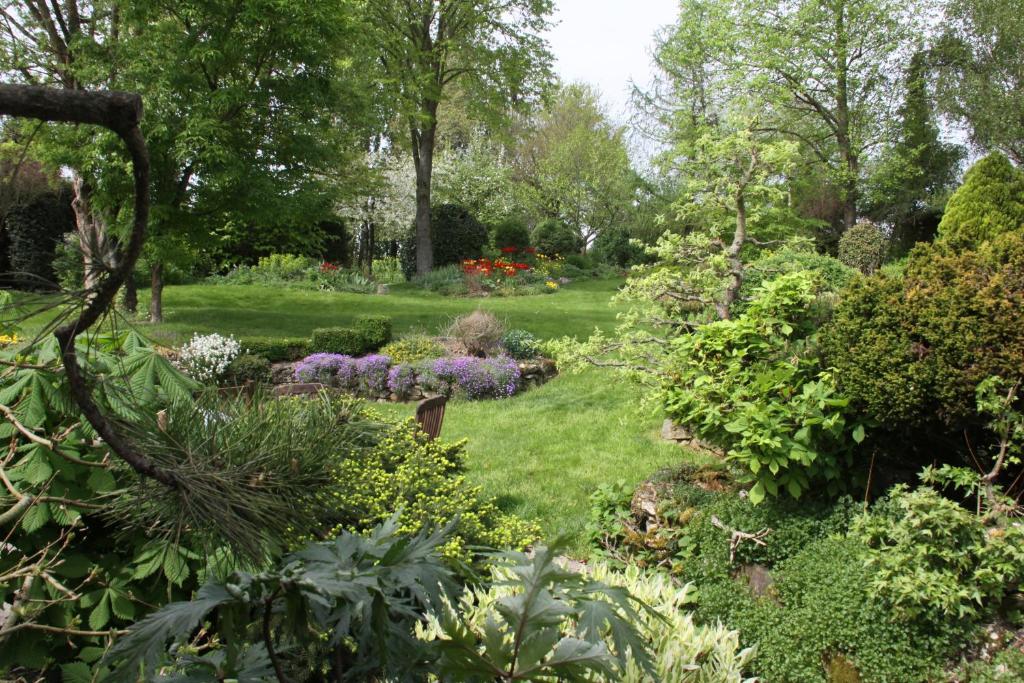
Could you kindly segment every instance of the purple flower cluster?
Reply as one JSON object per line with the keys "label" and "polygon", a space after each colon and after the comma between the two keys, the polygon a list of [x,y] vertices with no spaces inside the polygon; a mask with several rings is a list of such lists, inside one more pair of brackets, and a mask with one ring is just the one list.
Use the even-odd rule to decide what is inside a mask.
{"label": "purple flower cluster", "polygon": [[435,390],[444,393],[449,393],[453,387],[463,392],[471,399],[486,398],[500,398],[512,396],[517,390],[520,377],[520,373],[517,362],[508,357],[484,358],[469,356],[452,358],[439,358],[429,365],[429,370],[426,374],[429,378],[428,383],[433,383]]}
{"label": "purple flower cluster", "polygon": [[373,354],[355,360],[355,372],[358,379],[358,389],[361,394],[378,395],[387,391],[389,382],[389,370],[391,366],[391,358],[385,355]]}
{"label": "purple flower cluster", "polygon": [[416,384],[417,380],[416,366],[409,364],[399,364],[391,368],[389,372],[387,385],[390,392],[402,397],[408,395]]}
{"label": "purple flower cluster", "polygon": [[355,371],[355,361],[351,356],[339,354],[317,353],[306,357],[295,366],[294,373],[295,381],[306,382],[319,382],[332,385],[339,384],[343,386],[350,383]]}
{"label": "purple flower cluster", "polygon": [[520,373],[517,362],[509,357],[481,358],[469,356],[436,359],[418,364],[401,364],[393,366],[390,356],[374,354],[359,358],[340,354],[317,353],[307,357],[297,364],[294,373],[295,381],[324,383],[370,397],[381,397],[391,393],[406,398],[419,383],[427,391],[445,394],[458,390],[471,399],[510,397],[519,387]]}

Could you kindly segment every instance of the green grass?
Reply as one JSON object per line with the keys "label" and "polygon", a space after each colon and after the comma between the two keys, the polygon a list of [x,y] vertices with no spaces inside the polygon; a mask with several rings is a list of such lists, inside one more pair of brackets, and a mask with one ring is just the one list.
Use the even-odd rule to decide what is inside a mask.
{"label": "green grass", "polygon": [[254,286],[204,285],[175,286],[166,288],[164,298],[165,323],[153,327],[143,326],[151,335],[168,344],[176,344],[187,340],[193,332],[216,332],[243,337],[283,336],[308,337],[315,327],[344,326],[357,316],[368,314],[392,316],[395,332],[415,330],[435,332],[453,317],[482,307],[505,319],[510,327],[525,329],[543,338],[571,335],[587,337],[597,325],[606,330],[614,326],[614,311],[609,305],[609,299],[622,280],[611,279],[576,282],[553,294],[517,297],[480,299],[443,297],[409,285],[394,286],[388,295],[333,293]]}
{"label": "green grass", "polygon": [[[659,419],[639,413],[635,390],[607,372],[593,368],[579,375],[562,375],[548,383],[507,400],[493,401],[454,401],[447,406],[441,437],[448,440],[467,438],[467,467],[470,480],[482,486],[484,493],[497,498],[501,508],[539,521],[547,539],[563,534],[571,536],[573,554],[585,555],[585,539],[582,533],[589,513],[589,495],[601,484],[621,481],[635,485],[660,468],[695,458],[693,454],[658,438]],[[402,417],[413,415],[412,405],[388,404],[379,406],[385,412]]]}
{"label": "green grass", "polygon": [[[588,497],[599,485],[621,480],[634,485],[661,468],[695,456],[658,438],[659,419],[638,412],[637,389],[610,372],[592,369],[580,375],[562,375],[545,385],[504,401],[453,401],[448,408],[441,437],[448,439],[467,439],[467,468],[470,481],[481,486],[486,495],[496,498],[503,509],[539,521],[547,538],[569,534],[574,554],[585,555],[584,529],[589,509]],[[443,297],[408,285],[393,287],[389,295],[344,294],[249,286],[204,285],[170,286],[165,291],[165,323],[158,325],[139,324],[140,331],[170,346],[182,343],[195,332],[230,334],[240,337],[307,337],[315,327],[344,325],[359,315],[376,314],[391,316],[396,334],[412,331],[436,332],[455,316],[480,308],[490,310],[515,328],[526,329],[540,337],[587,336],[597,327],[607,331],[615,326],[616,309],[608,303],[621,280],[578,281],[553,294],[507,298],[472,299]],[[402,418],[412,415],[413,405],[380,404],[382,412]],[[145,291],[139,306],[145,311]]]}

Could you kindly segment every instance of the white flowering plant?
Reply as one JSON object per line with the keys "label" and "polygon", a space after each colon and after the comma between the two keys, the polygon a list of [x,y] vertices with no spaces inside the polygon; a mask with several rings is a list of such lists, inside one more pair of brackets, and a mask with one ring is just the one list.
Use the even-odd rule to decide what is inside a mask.
{"label": "white flowering plant", "polygon": [[179,356],[179,361],[185,371],[196,380],[203,382],[209,382],[218,380],[225,374],[230,364],[241,352],[241,344],[232,336],[226,337],[215,333],[207,335],[194,334],[191,340],[180,349]]}

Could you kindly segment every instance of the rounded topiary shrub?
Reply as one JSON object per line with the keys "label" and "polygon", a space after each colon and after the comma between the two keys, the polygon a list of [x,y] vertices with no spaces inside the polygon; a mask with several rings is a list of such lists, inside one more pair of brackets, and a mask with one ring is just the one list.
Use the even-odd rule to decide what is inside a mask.
{"label": "rounded topiary shrub", "polygon": [[837,292],[844,288],[855,278],[857,271],[836,258],[810,250],[805,250],[789,247],[785,247],[764,255],[751,263],[744,271],[737,310],[742,310],[761,284],[785,274],[800,271],[808,271],[813,273],[818,284],[820,292]]}
{"label": "rounded topiary shrub", "polygon": [[[463,207],[452,204],[444,204],[431,209],[431,233],[433,253],[433,267],[438,268],[459,263],[466,259],[476,259],[481,257],[489,239],[488,229]],[[402,268],[407,278],[414,277],[416,269],[416,250],[415,227],[411,235],[406,240],[401,251]]]}
{"label": "rounded topiary shrub", "polygon": [[564,222],[557,219],[546,219],[538,224],[534,229],[532,237],[534,246],[542,253],[549,256],[558,254],[565,255],[577,252],[580,248],[579,239],[574,230]]}
{"label": "rounded topiary shrub", "polygon": [[530,232],[525,222],[518,218],[508,218],[496,224],[493,230],[493,243],[495,248],[499,249],[513,247],[521,250],[531,246],[531,239]]}
{"label": "rounded topiary shrub", "polygon": [[938,427],[954,434],[983,422],[976,414],[975,388],[984,379],[995,374],[1014,381],[1024,367],[1024,233],[1006,233],[984,244],[976,251],[959,252],[943,244],[920,245],[912,251],[903,276],[879,274],[856,282],[845,292],[831,322],[822,329],[820,341],[826,363],[836,368],[835,376],[843,392],[853,400],[854,405],[888,429]]}
{"label": "rounded topiary shrub", "polygon": [[839,240],[838,253],[838,258],[840,262],[865,274],[872,274],[882,265],[889,250],[889,240],[879,227],[870,221],[861,221],[843,233]]}
{"label": "rounded topiary shrub", "polygon": [[938,229],[938,239],[958,248],[971,248],[1002,233],[1024,229],[1024,172],[1014,167],[1006,157],[999,153],[993,153],[976,163],[966,174],[963,183],[950,198]]}

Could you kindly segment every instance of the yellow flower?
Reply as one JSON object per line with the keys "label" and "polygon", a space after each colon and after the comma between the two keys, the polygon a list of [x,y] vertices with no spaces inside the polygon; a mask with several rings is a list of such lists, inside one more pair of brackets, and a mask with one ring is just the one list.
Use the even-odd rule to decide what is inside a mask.
{"label": "yellow flower", "polygon": [[19,339],[16,334],[12,335],[7,335],[3,334],[5,335],[0,335],[0,346],[6,346],[18,343]]}
{"label": "yellow flower", "polygon": [[557,290],[559,287],[558,283],[554,281],[550,280],[549,279],[546,283],[547,287],[553,290]]}

